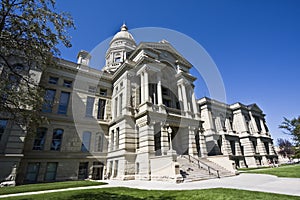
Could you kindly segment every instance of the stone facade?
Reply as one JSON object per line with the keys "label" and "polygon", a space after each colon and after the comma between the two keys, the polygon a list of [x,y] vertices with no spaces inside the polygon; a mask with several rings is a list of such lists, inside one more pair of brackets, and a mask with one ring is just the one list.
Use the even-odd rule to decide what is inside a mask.
{"label": "stone facade", "polygon": [[[183,175],[179,172],[183,165],[178,161],[178,156],[187,156],[194,159],[208,158],[206,163],[216,163],[231,171],[235,170],[234,164],[238,167],[251,167],[263,165],[267,165],[268,159],[273,159],[276,155],[273,149],[273,142],[266,125],[263,112],[255,104],[247,106],[239,103],[229,105],[205,98],[196,101],[193,82],[197,79],[188,72],[193,66],[166,41],[156,42],[141,42],[138,46],[124,24],[112,40],[105,56],[106,63],[102,71],[88,67],[91,56],[85,51],[78,52],[78,63],[57,59],[58,65],[48,69],[43,73],[40,79],[40,84],[46,88],[45,101],[42,113],[48,118],[48,123],[42,124],[34,134],[26,134],[10,120],[1,115],[2,120],[7,119],[0,145],[1,170],[0,175],[1,181],[11,175],[16,176],[18,183],[42,182],[68,180],[87,179],[112,179],[127,180],[131,179],[181,181]],[[206,164],[208,171],[211,168]]]}

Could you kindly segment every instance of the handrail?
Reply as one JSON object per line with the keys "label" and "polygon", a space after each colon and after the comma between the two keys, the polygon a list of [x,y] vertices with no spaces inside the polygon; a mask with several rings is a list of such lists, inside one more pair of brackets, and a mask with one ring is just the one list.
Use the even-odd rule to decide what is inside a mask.
{"label": "handrail", "polygon": [[[211,172],[211,170],[215,172],[215,174],[218,178],[220,178],[219,171],[220,170],[214,169],[214,168],[210,166],[198,159],[190,155],[182,155],[184,158],[189,160],[190,163],[196,163],[198,166],[198,168],[203,168],[204,170],[204,168],[200,166],[203,165],[206,167],[209,174],[214,174],[214,173]],[[188,158],[186,157],[188,156]]]}

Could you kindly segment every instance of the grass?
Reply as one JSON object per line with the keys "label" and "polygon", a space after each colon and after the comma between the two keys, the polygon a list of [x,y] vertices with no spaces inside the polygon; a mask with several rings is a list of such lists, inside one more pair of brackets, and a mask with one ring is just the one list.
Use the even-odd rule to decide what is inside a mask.
{"label": "grass", "polygon": [[300,165],[298,164],[294,165],[288,165],[272,168],[260,168],[252,169],[240,170],[241,172],[248,173],[249,173],[268,174],[273,175],[280,177],[298,178],[300,178]]}
{"label": "grass", "polygon": [[88,181],[67,181],[65,182],[60,182],[48,183],[34,184],[22,185],[14,187],[6,187],[0,188],[0,195],[7,194],[19,193],[26,192],[30,192],[46,190],[59,189],[69,188],[80,187],[89,186],[102,185],[107,183],[96,182]]}
{"label": "grass", "polygon": [[46,199],[53,200],[74,200],[72,199],[81,200],[103,200],[101,199],[110,200],[152,200],[162,200],[166,199],[171,200],[195,200],[199,199],[204,200],[232,200],[236,199],[241,200],[251,199],[272,200],[280,200],[284,199],[295,200],[299,200],[300,197],[277,194],[258,192],[247,191],[243,190],[229,189],[218,188],[212,189],[180,191],[181,190],[173,191],[145,190],[133,189],[120,187],[118,188],[110,188],[92,189],[86,190],[68,191],[53,193],[42,194],[14,197],[9,198],[7,199],[22,200],[42,200]]}

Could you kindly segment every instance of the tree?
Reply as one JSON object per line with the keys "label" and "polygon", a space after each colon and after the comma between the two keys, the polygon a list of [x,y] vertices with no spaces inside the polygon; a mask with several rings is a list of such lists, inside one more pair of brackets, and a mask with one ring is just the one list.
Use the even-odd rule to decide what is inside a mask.
{"label": "tree", "polygon": [[300,116],[297,117],[299,118],[294,118],[290,120],[286,118],[284,118],[284,120],[279,127],[280,128],[285,130],[285,132],[283,132],[292,136],[294,141],[297,147],[298,146],[300,145]]}
{"label": "tree", "polygon": [[60,52],[56,45],[62,44],[66,47],[71,47],[70,39],[67,30],[74,27],[73,21],[70,15],[58,12],[55,7],[55,0],[2,0],[0,4],[0,97],[0,117],[6,116],[23,125],[28,126],[30,124],[36,124],[41,118],[41,110],[43,98],[43,89],[39,84],[39,80],[42,72],[49,66],[55,64],[55,57],[59,56]]}
{"label": "tree", "polygon": [[278,153],[284,157],[286,157],[290,158],[294,153],[293,147],[291,142],[290,141],[286,139],[278,138],[277,141],[277,143],[279,147],[279,149]]}

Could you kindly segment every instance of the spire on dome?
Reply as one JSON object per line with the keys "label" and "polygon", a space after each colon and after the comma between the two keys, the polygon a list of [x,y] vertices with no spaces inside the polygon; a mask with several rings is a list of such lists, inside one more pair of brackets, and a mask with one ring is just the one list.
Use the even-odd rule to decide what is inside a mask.
{"label": "spire on dome", "polygon": [[128,29],[125,23],[125,21],[121,27],[121,31],[127,31]]}

